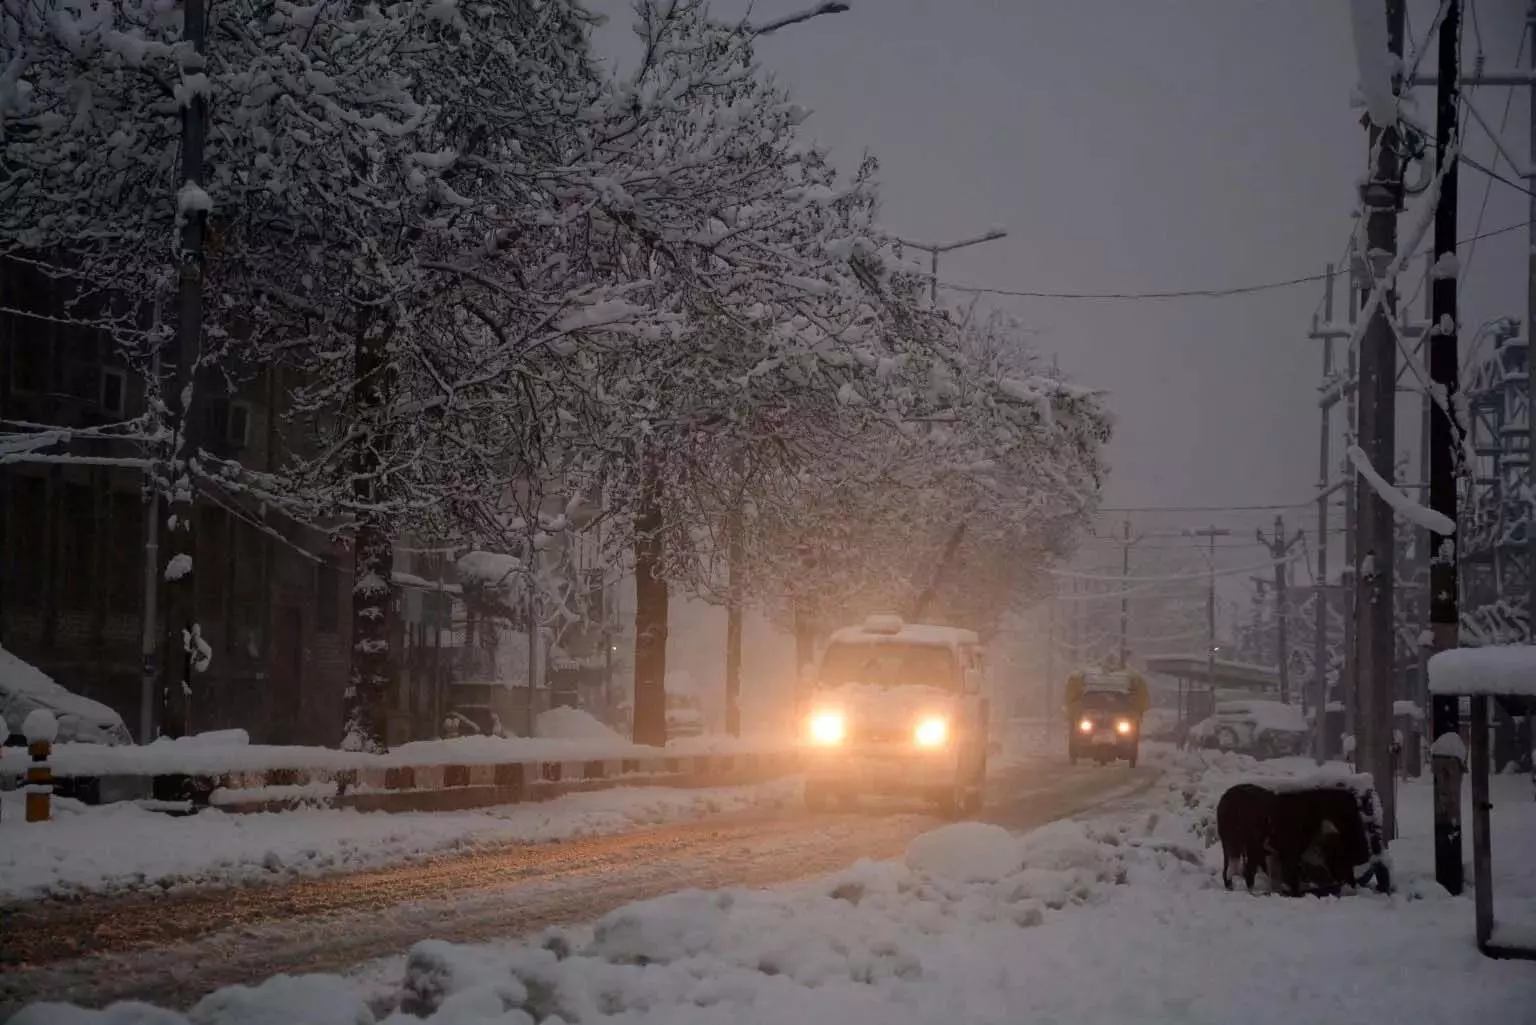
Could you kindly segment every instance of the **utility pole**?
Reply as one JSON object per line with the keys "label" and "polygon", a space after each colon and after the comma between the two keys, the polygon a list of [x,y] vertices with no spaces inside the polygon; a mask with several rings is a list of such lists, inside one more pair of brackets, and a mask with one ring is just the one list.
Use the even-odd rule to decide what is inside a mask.
{"label": "utility pole", "polygon": [[[1456,261],[1459,137],[1459,61],[1461,0],[1449,0],[1439,31],[1436,119],[1436,167],[1442,179],[1434,221],[1435,268],[1431,275],[1432,316],[1427,341],[1430,379],[1446,406],[1435,403],[1429,414],[1429,507],[1455,523],[1457,516],[1458,443],[1456,426],[1448,410],[1453,409],[1459,391],[1457,302],[1458,278],[1439,263]],[[1455,755],[1435,753],[1432,762],[1436,880],[1452,895],[1461,894],[1464,885],[1460,810],[1461,762]],[[1442,651],[1459,646],[1459,611],[1457,539],[1431,532],[1429,571],[1429,614],[1433,649]],[[1431,703],[1431,734],[1436,738],[1456,732],[1459,721],[1459,697],[1434,697]],[[1536,258],[1533,254],[1530,298],[1536,304]],[[1536,199],[1532,197],[1532,222],[1536,225]],[[1532,152],[1536,155],[1536,135],[1532,138]]]}
{"label": "utility pole", "polygon": [[994,229],[977,236],[949,243],[923,243],[901,239],[896,239],[901,245],[929,253],[930,257],[930,298],[932,305],[937,306],[938,268],[940,254],[1004,238],[1008,235],[1006,231]]}
{"label": "utility pole", "polygon": [[1320,763],[1328,757],[1327,724],[1328,688],[1327,672],[1329,657],[1328,630],[1328,613],[1333,593],[1328,577],[1329,518],[1331,463],[1331,412],[1341,390],[1333,386],[1334,341],[1341,336],[1347,339],[1350,330],[1336,327],[1333,322],[1335,306],[1335,265],[1329,264],[1326,269],[1323,322],[1321,326],[1314,323],[1310,336],[1323,341],[1322,378],[1328,394],[1320,404],[1320,429],[1318,495],[1316,513],[1317,561],[1317,588],[1314,607],[1313,678],[1311,682],[1313,694],[1314,722],[1312,745],[1314,759]]}
{"label": "utility pole", "polygon": [[[1343,461],[1345,535],[1344,542],[1344,559],[1340,582],[1340,595],[1344,637],[1341,689],[1345,713],[1345,733],[1358,741],[1361,693],[1359,670],[1359,632],[1356,579],[1359,522],[1355,473],[1346,457]],[[1349,347],[1346,359],[1346,382],[1349,386],[1345,414],[1345,434],[1347,445],[1355,444],[1358,413],[1358,355],[1355,347]],[[1357,253],[1351,253],[1351,295],[1348,320],[1352,334],[1358,320],[1358,301],[1364,277]],[[1352,760],[1358,767],[1358,742]]]}
{"label": "utility pole", "polygon": [[[200,195],[204,179],[203,154],[206,125],[206,97],[195,89],[181,107],[181,189],[178,194],[179,237],[176,392],[166,398],[177,430],[167,476],[171,488],[168,542],[173,556],[167,567],[166,657],[160,662],[164,672],[162,729],[173,736],[190,732],[190,703],[193,671],[200,656],[195,604],[196,554],[193,466],[200,445],[196,404],[201,331],[204,243],[207,211]],[[201,71],[207,26],[205,0],[184,0],[184,39],[191,44],[196,54],[187,67]]]}
{"label": "utility pole", "polygon": [[[1529,94],[1528,175],[1524,181],[1531,196],[1528,202],[1528,281],[1526,329],[1528,452],[1536,459],[1536,447],[1530,447],[1536,440],[1536,406],[1530,405],[1536,398],[1536,365],[1536,345],[1532,342],[1536,333],[1536,35],[1532,35],[1528,51],[1528,66],[1533,74]],[[1536,529],[1527,526],[1527,599],[1528,643],[1536,643]],[[1536,33],[1536,0],[1530,0],[1527,9],[1527,33]],[[1536,487],[1536,465],[1527,460],[1527,487]],[[1536,747],[1536,718],[1531,718],[1531,743]],[[1533,759],[1533,779],[1536,779],[1536,759]]]}
{"label": "utility pole", "polygon": [[1055,666],[1056,628],[1056,612],[1057,600],[1054,584],[1052,593],[1047,602],[1048,624],[1048,641],[1046,647],[1046,679],[1045,684],[1046,724],[1047,736],[1053,736],[1055,713],[1055,690],[1056,670]]}
{"label": "utility pole", "polygon": [[1214,702],[1215,691],[1216,631],[1216,539],[1231,535],[1231,530],[1219,528],[1213,526],[1189,532],[1191,537],[1206,538],[1209,542],[1208,567],[1209,572],[1207,595],[1207,678],[1208,697]]}
{"label": "utility pole", "polygon": [[[1397,221],[1403,194],[1399,131],[1396,122],[1380,126],[1366,119],[1373,165],[1360,193],[1367,217],[1365,261],[1369,291],[1383,293],[1372,312],[1360,346],[1358,444],[1378,474],[1390,484],[1395,473],[1396,344],[1395,322],[1397,301],[1395,283],[1388,280],[1398,254]],[[1395,651],[1394,608],[1394,511],[1363,476],[1356,475],[1361,536],[1357,549],[1357,612],[1361,619],[1360,678],[1363,702],[1358,744],[1361,766],[1373,777],[1381,801],[1386,836],[1395,836],[1395,789],[1391,743]],[[1387,44],[1394,68],[1392,90],[1400,95],[1405,13],[1404,0],[1386,0]]]}
{"label": "utility pole", "polygon": [[1131,539],[1131,521],[1127,518],[1123,523],[1123,530],[1120,542],[1122,550],[1122,571],[1119,630],[1118,658],[1121,668],[1127,667],[1129,655],[1128,640],[1129,612],[1128,579],[1130,568],[1129,554],[1131,550],[1142,538]]}
{"label": "utility pole", "polygon": [[1281,703],[1290,704],[1288,628],[1288,588],[1287,559],[1292,548],[1303,540],[1303,532],[1299,531],[1288,539],[1285,534],[1284,517],[1277,515],[1274,522],[1273,536],[1267,539],[1262,530],[1255,531],[1259,544],[1267,546],[1274,561],[1274,603],[1277,633],[1277,666],[1279,678],[1279,699]]}

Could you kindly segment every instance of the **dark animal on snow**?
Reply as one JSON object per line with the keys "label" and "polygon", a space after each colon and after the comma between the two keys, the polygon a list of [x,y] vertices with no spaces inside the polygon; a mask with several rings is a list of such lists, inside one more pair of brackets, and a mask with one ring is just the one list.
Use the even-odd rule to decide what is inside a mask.
{"label": "dark animal on snow", "polygon": [[1333,892],[1357,883],[1356,868],[1372,861],[1373,854],[1357,795],[1348,788],[1324,786],[1275,794],[1272,808],[1270,844],[1276,859],[1279,879],[1291,895],[1301,895],[1304,881],[1316,889]]}
{"label": "dark animal on snow", "polygon": [[1222,881],[1227,890],[1233,889],[1232,868],[1240,863],[1247,888],[1252,891],[1258,870],[1266,864],[1272,831],[1276,795],[1266,788],[1253,784],[1236,784],[1228,789],[1219,800],[1216,811],[1217,831],[1223,850]]}

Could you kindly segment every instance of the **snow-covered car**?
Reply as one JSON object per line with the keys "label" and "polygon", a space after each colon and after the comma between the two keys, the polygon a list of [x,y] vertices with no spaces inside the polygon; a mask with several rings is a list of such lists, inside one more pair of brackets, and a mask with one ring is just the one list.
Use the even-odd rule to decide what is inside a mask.
{"label": "snow-covered car", "polygon": [[1176,743],[1182,741],[1184,732],[1178,711],[1170,708],[1154,707],[1143,713],[1140,732],[1142,739],[1159,742]]}
{"label": "snow-covered car", "polygon": [[107,745],[132,745],[133,739],[120,715],[108,706],[70,691],[30,664],[0,647],[0,718],[6,723],[10,736],[19,740],[24,721],[33,710],[43,709],[52,712],[58,723],[57,742],[62,743],[83,743]]}
{"label": "snow-covered car", "polygon": [[703,735],[705,726],[703,714],[696,708],[690,707],[669,707],[666,712],[667,735],[669,739]]}
{"label": "snow-covered car", "polygon": [[1274,701],[1248,700],[1216,703],[1213,715],[1190,728],[1186,740],[1187,746],[1249,754],[1259,758],[1282,757],[1304,753],[1308,744],[1309,724],[1298,707]]}

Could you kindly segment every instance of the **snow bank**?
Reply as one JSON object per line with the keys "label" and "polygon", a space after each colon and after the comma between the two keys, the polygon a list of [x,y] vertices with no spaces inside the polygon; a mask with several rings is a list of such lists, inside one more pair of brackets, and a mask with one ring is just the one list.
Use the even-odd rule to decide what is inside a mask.
{"label": "snow bank", "polygon": [[[216,742],[199,742],[197,738],[175,742],[157,742],[142,747],[68,743],[56,745],[52,759],[55,775],[120,776],[180,773],[213,775],[281,769],[335,771],[360,768],[449,764],[476,765],[524,762],[640,759],[692,754],[763,753],[786,750],[793,746],[789,739],[770,737],[682,737],[661,748],[635,745],[611,733],[606,737],[493,737],[481,735],[408,743],[382,755],[315,747],[239,744],[226,737]],[[0,770],[22,772],[27,761],[24,749],[0,749]]]}
{"label": "snow bank", "polygon": [[572,707],[556,707],[541,713],[536,717],[534,732],[538,738],[597,741],[617,745],[628,745],[628,741],[587,712]]}
{"label": "snow bank", "polygon": [[1455,648],[1432,655],[1428,663],[1430,693],[1448,695],[1513,695],[1536,697],[1536,645],[1502,645],[1473,648]]}
{"label": "snow bank", "polygon": [[964,882],[984,882],[995,881],[1018,869],[1022,861],[1018,837],[1001,827],[983,822],[966,822],[956,824],[921,835],[910,842],[905,853],[905,863],[908,868],[933,876]]}
{"label": "snow bank", "polygon": [[[991,1025],[998,1022],[1338,1024],[1400,1020],[1422,1025],[1523,1025],[1536,1001],[1536,975],[1525,965],[1482,958],[1471,940],[1471,897],[1451,898],[1433,886],[1429,784],[1406,784],[1400,791],[1404,833],[1394,851],[1402,891],[1390,897],[1367,893],[1329,900],[1290,900],[1221,889],[1212,818],[1221,791],[1255,772],[1259,764],[1241,756],[1198,757],[1158,749],[1155,760],[1167,771],[1143,807],[1088,821],[1060,822],[1015,838],[984,828],[949,826],[915,843],[904,863],[860,863],[830,877],[767,891],[687,891],[617,909],[591,926],[555,929],[510,945],[469,947],[429,940],[412,948],[386,1007],[366,1016],[337,981],[279,982],[211,995],[184,1017],[126,1008],[87,1020],[99,1025],[235,1025],[271,1021],[358,1025],[385,1013],[390,1024],[468,1025],[562,1023],[641,1025],[789,1025],[829,1021],[860,1025]],[[1526,850],[1536,841],[1536,813],[1523,780],[1495,779],[1495,849]],[[1515,929],[1523,911],[1536,907],[1536,875],[1516,857],[1497,861],[1500,911]],[[1269,777],[1298,778],[1316,771],[1306,759],[1264,764]],[[17,1025],[70,1021],[56,1008],[37,1007],[12,1020]]]}
{"label": "snow bank", "polygon": [[0,900],[76,895],[80,893],[274,881],[419,861],[440,853],[460,854],[507,843],[539,843],[623,832],[650,825],[757,807],[781,807],[798,801],[798,787],[792,780],[762,785],[681,791],[665,788],[625,788],[572,795],[537,804],[503,806],[482,811],[388,814],[326,809],[296,809],[277,813],[225,814],[213,808],[188,817],[170,818],[128,802],[91,808],[56,796],[52,822],[25,823],[20,792],[0,794]]}

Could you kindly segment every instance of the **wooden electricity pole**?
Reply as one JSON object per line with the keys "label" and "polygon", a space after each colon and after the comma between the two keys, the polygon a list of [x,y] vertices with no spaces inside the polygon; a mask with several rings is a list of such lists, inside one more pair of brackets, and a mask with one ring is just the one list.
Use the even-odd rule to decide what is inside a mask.
{"label": "wooden electricity pole", "polygon": [[1286,538],[1283,517],[1277,514],[1274,524],[1273,537],[1266,538],[1262,530],[1255,531],[1259,543],[1267,547],[1274,561],[1274,585],[1273,596],[1277,634],[1276,660],[1279,678],[1279,701],[1288,704],[1290,699],[1289,670],[1288,623],[1289,608],[1287,558],[1292,548],[1303,540],[1303,534],[1300,530],[1290,538]]}
{"label": "wooden electricity pole", "polygon": [[[1397,354],[1395,284],[1390,280],[1398,255],[1397,219],[1403,196],[1401,137],[1397,122],[1381,125],[1366,120],[1373,166],[1360,192],[1366,213],[1366,296],[1369,318],[1360,347],[1358,444],[1376,472],[1390,484],[1394,475]],[[1395,836],[1395,795],[1392,746],[1392,712],[1395,695],[1394,563],[1395,549],[1394,510],[1363,475],[1357,475],[1359,542],[1356,547],[1356,606],[1360,624],[1359,661],[1362,712],[1359,733],[1359,765],[1372,776],[1382,803],[1384,835]],[[1386,0],[1387,47],[1393,61],[1393,96],[1400,92],[1405,19],[1404,0]]]}
{"label": "wooden electricity pole", "polygon": [[[1429,412],[1429,506],[1454,523],[1457,516],[1457,429],[1448,411],[1454,408],[1459,387],[1458,372],[1457,275],[1450,273],[1456,260],[1458,157],[1459,60],[1461,0],[1449,0],[1439,33],[1436,117],[1436,164],[1441,183],[1434,223],[1435,270],[1431,274],[1432,315],[1428,338],[1429,377],[1439,395]],[[1463,892],[1463,871],[1460,802],[1462,765],[1458,756],[1437,751],[1432,760],[1436,880],[1452,895]],[[1433,649],[1441,651],[1459,646],[1459,621],[1457,539],[1431,532],[1429,572],[1429,615]],[[1457,732],[1460,699],[1450,696],[1431,699],[1431,734],[1436,738]]]}

